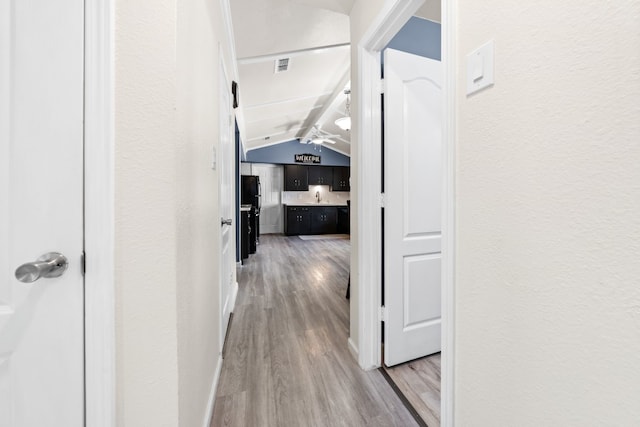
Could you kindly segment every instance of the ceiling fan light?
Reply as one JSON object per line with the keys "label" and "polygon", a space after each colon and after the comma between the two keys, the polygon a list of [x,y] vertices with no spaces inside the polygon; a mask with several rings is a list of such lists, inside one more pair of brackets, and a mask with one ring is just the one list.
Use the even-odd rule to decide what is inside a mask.
{"label": "ceiling fan light", "polygon": [[348,116],[337,119],[334,123],[343,130],[348,131],[351,129],[351,117]]}

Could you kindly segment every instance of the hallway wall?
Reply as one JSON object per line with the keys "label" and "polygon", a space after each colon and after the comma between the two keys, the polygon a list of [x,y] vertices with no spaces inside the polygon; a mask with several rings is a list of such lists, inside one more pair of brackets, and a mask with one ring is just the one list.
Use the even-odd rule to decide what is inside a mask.
{"label": "hallway wall", "polygon": [[177,14],[174,0],[164,0],[146,4],[142,1],[117,0],[115,14],[115,193],[114,197],[115,215],[116,359],[117,426],[147,425],[178,426],[178,388],[176,278],[177,270],[176,187],[177,121],[175,109],[177,85],[175,53]]}
{"label": "hallway wall", "polygon": [[[456,322],[456,425],[494,426],[499,425],[539,426],[544,425],[632,425],[640,419],[640,371],[638,365],[640,350],[640,148],[640,2],[628,0],[612,3],[598,1],[521,3],[505,1],[490,4],[469,0],[458,0],[458,84]],[[469,97],[465,96],[465,55],[489,39],[495,39],[495,86]]]}
{"label": "hallway wall", "polygon": [[[220,169],[212,170],[211,165],[214,146],[219,157],[222,152],[219,146],[220,53],[224,58],[228,83],[238,79],[234,71],[224,30],[223,13],[219,1],[195,0],[177,0],[178,17],[177,28],[177,73],[178,77],[177,110],[179,133],[176,143],[177,153],[175,160],[176,164],[177,262],[177,321],[179,386],[178,391],[180,427],[201,427],[207,413],[212,384],[221,358],[220,334],[219,267],[219,245],[220,237],[218,176]],[[236,270],[232,268],[234,284]],[[230,140],[235,139],[235,129]]]}
{"label": "hallway wall", "polygon": [[228,41],[224,36],[220,3],[203,0],[165,0],[150,2],[117,0],[116,5],[115,28],[116,63],[115,98],[116,153],[115,158],[116,274],[117,424],[124,426],[202,426],[206,417],[211,389],[220,359],[218,268],[219,215],[218,210],[218,172],[211,169],[212,150],[218,147],[219,42],[225,55],[229,80],[235,79],[229,58]]}

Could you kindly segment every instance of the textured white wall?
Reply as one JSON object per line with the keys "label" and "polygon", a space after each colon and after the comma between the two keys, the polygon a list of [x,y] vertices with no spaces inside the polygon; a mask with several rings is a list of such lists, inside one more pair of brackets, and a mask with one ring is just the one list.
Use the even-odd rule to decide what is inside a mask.
{"label": "textured white wall", "polygon": [[115,236],[117,365],[117,423],[122,426],[152,425],[159,426],[176,426],[178,422],[178,407],[176,393],[178,384],[176,316],[176,218],[175,203],[176,109],[175,42],[176,18],[175,1],[163,0],[150,4],[140,1],[121,0],[116,3],[115,34],[116,51],[115,108],[115,210],[116,232]]}
{"label": "textured white wall", "polygon": [[[640,1],[523,2],[458,0],[459,86],[458,101],[457,183],[456,426],[537,426],[638,425],[640,418],[640,137]],[[491,38],[495,40],[495,87],[469,97],[464,96],[464,55]]]}
{"label": "textured white wall", "polygon": [[211,169],[212,148],[218,145],[218,43],[223,40],[220,3],[201,0],[166,0],[155,2],[121,0],[116,3],[116,120],[116,190],[117,420],[121,426],[201,426],[205,418],[210,391],[221,350],[219,344],[218,257],[219,224],[217,171]]}
{"label": "textured white wall", "polygon": [[218,245],[220,233],[218,202],[218,172],[211,169],[213,146],[220,152],[218,145],[219,53],[218,45],[222,24],[220,1],[192,0],[178,0],[178,47],[177,60],[178,82],[178,115],[180,135],[177,141],[176,169],[177,173],[177,265],[179,396],[180,426],[202,426],[214,375],[221,351],[219,344],[219,298],[218,275],[219,268]]}

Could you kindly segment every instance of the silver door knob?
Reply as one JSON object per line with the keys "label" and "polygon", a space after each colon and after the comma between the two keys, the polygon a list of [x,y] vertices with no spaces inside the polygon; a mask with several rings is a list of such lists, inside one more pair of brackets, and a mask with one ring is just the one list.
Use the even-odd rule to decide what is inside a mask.
{"label": "silver door knob", "polygon": [[227,225],[231,226],[232,224],[232,219],[225,219],[221,218],[221,226]]}
{"label": "silver door knob", "polygon": [[66,270],[68,266],[68,261],[66,257],[60,253],[52,252],[39,257],[36,262],[32,262],[26,263],[18,267],[15,272],[16,279],[24,283],[31,283],[43,277],[46,278],[53,278],[61,276]]}

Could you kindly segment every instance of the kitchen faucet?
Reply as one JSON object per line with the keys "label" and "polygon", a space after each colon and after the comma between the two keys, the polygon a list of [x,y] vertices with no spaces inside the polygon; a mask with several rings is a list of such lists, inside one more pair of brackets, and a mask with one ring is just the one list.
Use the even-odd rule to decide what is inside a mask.
{"label": "kitchen faucet", "polygon": [[315,196],[317,200],[317,203],[320,203],[321,198],[320,196],[320,192],[318,191],[316,191],[316,195]]}

